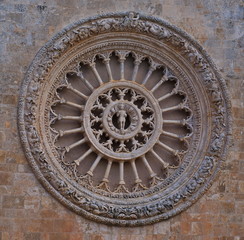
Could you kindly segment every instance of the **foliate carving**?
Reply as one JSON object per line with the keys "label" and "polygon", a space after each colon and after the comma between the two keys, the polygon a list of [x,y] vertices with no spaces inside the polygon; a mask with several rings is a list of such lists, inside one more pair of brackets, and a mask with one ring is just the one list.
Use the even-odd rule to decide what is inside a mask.
{"label": "foliate carving", "polygon": [[[93,133],[99,143],[113,152],[121,153],[123,152],[128,153],[133,152],[147,143],[154,129],[154,112],[151,106],[148,105],[147,100],[141,95],[136,93],[133,89],[127,88],[114,88],[99,96],[96,100],[90,111],[90,118],[89,120]],[[137,100],[141,106],[141,110],[136,104]],[[128,101],[125,97],[127,93]],[[112,95],[114,95],[114,99],[112,101]]]}
{"label": "foliate carving", "polygon": [[19,104],[19,113],[18,117],[21,140],[27,157],[37,176],[47,189],[61,202],[79,214],[103,223],[124,226],[134,226],[157,222],[175,215],[191,205],[209,187],[220,167],[229,144],[230,126],[230,106],[225,84],[210,58],[194,40],[177,28],[161,20],[135,13],[113,13],[83,20],[68,27],[52,39],[36,56],[23,82]]}

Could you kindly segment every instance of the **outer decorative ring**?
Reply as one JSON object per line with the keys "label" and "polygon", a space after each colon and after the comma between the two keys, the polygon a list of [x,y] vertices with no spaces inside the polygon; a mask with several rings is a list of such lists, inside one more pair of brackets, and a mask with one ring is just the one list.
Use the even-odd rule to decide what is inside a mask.
{"label": "outer decorative ring", "polygon": [[[38,53],[29,68],[21,87],[18,110],[18,124],[21,141],[27,158],[36,176],[48,191],[63,204],[77,213],[91,219],[102,223],[123,226],[137,226],[157,222],[174,216],[190,206],[209,188],[217,174],[226,156],[227,150],[230,144],[231,122],[230,102],[225,83],[213,62],[203,48],[190,36],[178,28],[163,20],[137,13],[127,12],[100,15],[79,21],[67,27],[51,39]],[[74,183],[56,162],[51,159],[49,154],[50,150],[42,130],[44,125],[50,121],[42,116],[46,114],[45,109],[41,103],[42,99],[49,101],[43,90],[53,76],[58,77],[58,65],[63,65],[59,62],[75,50],[91,41],[98,42],[100,37],[113,35],[120,36],[124,35],[133,41],[139,35],[145,43],[150,41],[154,43],[154,47],[161,47],[166,55],[164,61],[168,63],[172,62],[171,66],[177,65],[174,71],[192,72],[191,76],[197,82],[192,86],[195,90],[200,86],[204,89],[198,102],[203,103],[208,107],[208,112],[204,109],[200,109],[202,115],[208,115],[209,126],[204,125],[200,126],[201,132],[199,143],[195,150],[198,154],[196,159],[192,159],[187,155],[173,178],[166,179],[145,193],[131,194],[119,194],[112,198],[107,195],[101,198],[101,192],[92,193],[87,185],[80,186]],[[185,180],[178,186],[177,177]],[[209,127],[209,132],[204,132],[204,127]],[[167,55],[167,51],[172,54],[171,60]],[[202,142],[206,142],[203,150],[201,146]],[[193,136],[195,127],[200,127],[193,124]],[[194,171],[188,172],[194,167]],[[49,86],[51,90],[54,86]]]}

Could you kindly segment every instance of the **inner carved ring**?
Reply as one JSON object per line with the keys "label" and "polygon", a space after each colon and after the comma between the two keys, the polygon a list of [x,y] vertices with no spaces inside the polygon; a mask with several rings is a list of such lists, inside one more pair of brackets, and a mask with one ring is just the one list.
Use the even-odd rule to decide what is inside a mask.
{"label": "inner carved ring", "polygon": [[101,154],[110,159],[117,160],[129,160],[134,159],[144,154],[151,149],[158,139],[160,132],[155,129],[162,129],[162,120],[160,108],[152,94],[138,84],[127,81],[120,81],[118,82],[108,83],[95,90],[87,101],[84,112],[84,128],[86,135],[99,154]]}

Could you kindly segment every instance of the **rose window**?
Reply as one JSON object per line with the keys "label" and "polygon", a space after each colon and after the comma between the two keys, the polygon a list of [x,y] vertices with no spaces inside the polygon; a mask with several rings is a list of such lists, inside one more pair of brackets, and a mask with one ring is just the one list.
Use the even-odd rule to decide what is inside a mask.
{"label": "rose window", "polygon": [[[92,56],[92,63],[80,62],[78,71],[66,73],[64,82],[56,89],[57,97],[52,106],[51,111],[50,126],[52,130],[56,148],[60,154],[61,163],[74,175],[80,184],[88,184],[85,180],[89,179],[89,184],[96,189],[111,192],[122,192],[127,193],[147,189],[163,180],[179,166],[188,149],[192,131],[190,124],[192,117],[192,112],[188,106],[186,94],[180,90],[180,84],[178,79],[168,67],[161,65],[148,56],[142,56],[138,64],[139,52],[115,50],[107,53],[106,63],[102,54]],[[66,130],[68,124],[75,127]],[[97,168],[101,174],[94,174]],[[99,76],[100,71],[104,76]],[[154,158],[154,162],[149,159]],[[76,109],[81,110],[77,113]],[[127,76],[125,80],[125,71]]]}
{"label": "rose window", "polygon": [[181,30],[162,20],[136,13],[113,13],[94,17],[79,21],[66,28],[49,41],[38,53],[28,71],[21,88],[18,117],[20,137],[27,157],[37,177],[51,194],[63,204],[78,214],[102,223],[123,226],[134,226],[152,223],[172,217],[190,206],[208,189],[220,168],[229,145],[230,127],[230,106],[225,83],[212,61],[199,44]]}

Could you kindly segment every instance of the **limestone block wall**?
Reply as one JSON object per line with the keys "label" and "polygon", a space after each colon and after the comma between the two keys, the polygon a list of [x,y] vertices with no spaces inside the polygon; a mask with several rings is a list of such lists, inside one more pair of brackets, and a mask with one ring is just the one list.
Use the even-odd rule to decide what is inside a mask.
{"label": "limestone block wall", "polygon": [[[244,93],[243,70],[243,2],[239,0],[125,0],[118,1],[112,0],[0,0],[0,141],[0,240],[77,240],[181,240],[244,240]],[[186,211],[170,220],[143,227],[129,228],[122,228],[104,225],[89,221],[71,212],[49,195],[34,176],[23,153],[18,136],[16,116],[19,90],[21,82],[28,67],[38,50],[56,33],[69,24],[82,18],[102,13],[127,10],[144,12],[167,20],[186,31],[202,44],[218,66],[227,82],[232,103],[233,119],[233,145],[230,150],[223,169],[218,178],[210,189],[199,201]]]}

